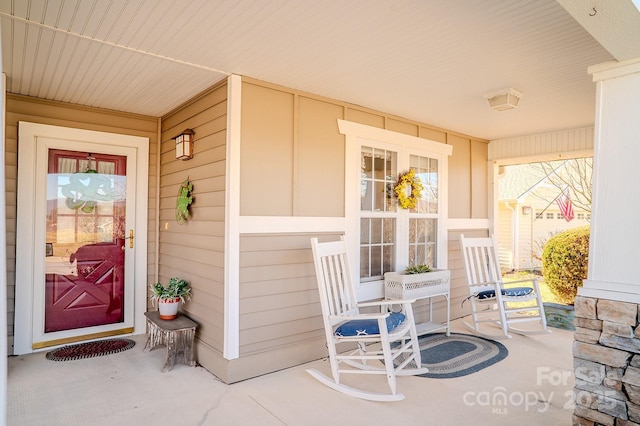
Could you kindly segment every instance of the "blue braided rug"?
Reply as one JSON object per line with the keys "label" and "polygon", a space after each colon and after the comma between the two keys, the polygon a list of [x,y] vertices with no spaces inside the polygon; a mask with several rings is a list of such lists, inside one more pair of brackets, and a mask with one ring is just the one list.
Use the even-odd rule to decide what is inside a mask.
{"label": "blue braided rug", "polygon": [[505,346],[498,342],[472,335],[452,333],[448,338],[444,332],[424,335],[419,338],[422,362],[422,366],[428,368],[430,372],[420,375],[420,377],[433,378],[452,378],[468,375],[488,367],[502,360],[507,357],[508,351]]}

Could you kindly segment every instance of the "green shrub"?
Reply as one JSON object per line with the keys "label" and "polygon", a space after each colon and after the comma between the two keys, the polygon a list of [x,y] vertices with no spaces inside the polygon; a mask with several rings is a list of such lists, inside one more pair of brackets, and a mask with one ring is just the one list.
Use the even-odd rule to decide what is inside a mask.
{"label": "green shrub", "polygon": [[542,258],[542,269],[544,281],[561,303],[573,304],[576,296],[578,287],[582,286],[583,280],[587,278],[590,227],[584,226],[557,234],[548,240],[543,249]]}

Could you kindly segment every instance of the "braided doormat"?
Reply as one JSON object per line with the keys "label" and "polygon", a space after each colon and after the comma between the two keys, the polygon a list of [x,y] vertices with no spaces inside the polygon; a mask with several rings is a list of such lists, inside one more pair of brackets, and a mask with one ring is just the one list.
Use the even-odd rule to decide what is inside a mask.
{"label": "braided doormat", "polygon": [[[448,337],[443,333],[426,334],[419,338],[422,366],[428,368],[429,372],[419,375],[419,377],[442,379],[459,377],[474,373],[490,366],[508,357],[508,349],[499,342],[472,335],[453,333]],[[403,355],[399,355],[395,362],[402,362]]]}
{"label": "braided doormat", "polygon": [[49,352],[46,355],[46,359],[54,361],[66,361],[101,356],[124,351],[130,349],[135,345],[135,341],[128,339],[110,339],[65,346]]}

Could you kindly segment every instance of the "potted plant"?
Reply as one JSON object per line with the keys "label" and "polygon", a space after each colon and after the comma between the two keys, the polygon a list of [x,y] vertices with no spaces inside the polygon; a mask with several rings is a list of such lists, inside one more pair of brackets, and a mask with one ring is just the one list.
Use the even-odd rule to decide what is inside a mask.
{"label": "potted plant", "polygon": [[159,282],[151,285],[150,287],[152,294],[151,298],[153,302],[158,304],[159,318],[165,320],[171,320],[177,317],[178,308],[180,303],[184,303],[188,300],[190,300],[191,293],[191,289],[188,282],[183,279],[172,277],[166,286]]}
{"label": "potted plant", "polygon": [[[384,275],[385,299],[429,299],[429,312],[427,322],[418,322],[416,319],[416,329],[419,335],[440,330],[444,330],[448,336],[450,332],[449,324],[450,320],[450,307],[449,303],[450,293],[450,270],[434,269],[425,264],[408,266],[403,272],[386,272]],[[444,297],[446,302],[446,322],[435,321],[433,317],[433,310],[432,301],[435,296]]]}

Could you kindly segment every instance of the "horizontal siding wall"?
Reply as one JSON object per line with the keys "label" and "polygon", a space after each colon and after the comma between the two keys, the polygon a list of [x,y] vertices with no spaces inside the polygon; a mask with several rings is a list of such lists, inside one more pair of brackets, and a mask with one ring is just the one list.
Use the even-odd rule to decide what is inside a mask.
{"label": "horizontal siding wall", "polygon": [[[198,362],[215,374],[224,375],[220,370],[227,367],[221,360],[223,345],[225,212],[226,142],[227,132],[227,82],[214,87],[162,118],[160,181],[160,217],[159,280],[165,284],[171,277],[180,277],[190,282],[192,289],[192,300],[180,308],[199,325],[196,333]],[[193,185],[193,201],[190,207],[190,216],[186,223],[181,225],[176,221],[176,202],[180,186],[188,177]],[[185,161],[176,159],[174,137],[187,128],[195,130],[193,158]]]}
{"label": "horizontal siding wall", "polygon": [[463,234],[467,238],[482,237],[489,237],[489,229],[467,229],[465,230],[450,230],[448,235],[449,259],[448,267],[451,272],[451,319],[460,318],[471,314],[470,305],[468,302],[462,305],[463,301],[469,296],[469,289],[467,283],[465,268],[460,243],[460,235]]}
{"label": "horizontal siding wall", "polygon": [[18,150],[18,121],[24,121],[66,127],[138,136],[149,138],[149,189],[148,232],[147,239],[148,247],[147,274],[149,283],[155,279],[156,204],[157,146],[157,119],[155,118],[98,109],[9,94],[7,96],[5,169],[7,222],[7,273],[9,354],[14,353],[12,348],[15,299],[16,226]]}
{"label": "horizontal siding wall", "polygon": [[[282,234],[278,235],[242,235],[240,242],[241,249],[240,256],[240,315],[241,341],[240,352],[241,356],[257,352],[272,350],[283,345],[298,344],[302,340],[316,339],[324,336],[314,265],[310,245],[310,238],[315,235]],[[323,241],[338,240],[340,235],[320,236]]]}
{"label": "horizontal siding wall", "polygon": [[231,383],[297,365],[327,356],[323,325],[310,242],[310,237],[317,237],[322,241],[338,240],[341,233],[324,232],[320,233],[305,233],[286,232],[266,234],[243,234],[240,239],[240,273],[239,282],[240,303],[239,310],[240,340],[239,357],[229,362],[221,377],[225,382]]}

